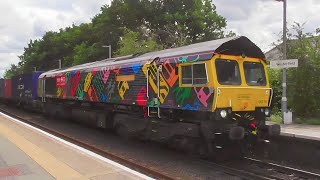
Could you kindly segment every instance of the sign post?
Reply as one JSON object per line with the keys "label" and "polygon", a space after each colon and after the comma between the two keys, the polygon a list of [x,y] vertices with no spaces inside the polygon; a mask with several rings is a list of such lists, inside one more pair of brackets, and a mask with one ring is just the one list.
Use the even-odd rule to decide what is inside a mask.
{"label": "sign post", "polygon": [[[298,67],[298,59],[288,59],[286,60],[276,60],[270,61],[270,68],[275,69],[281,69],[285,70],[287,68],[291,68]],[[292,122],[292,112],[287,112],[286,105],[286,100],[287,102],[286,96],[283,96],[282,99],[282,107],[283,109],[284,108],[283,104],[285,99],[285,111],[282,110],[283,122],[281,123],[287,124],[291,124]],[[283,82],[283,90],[286,90],[286,82]]]}

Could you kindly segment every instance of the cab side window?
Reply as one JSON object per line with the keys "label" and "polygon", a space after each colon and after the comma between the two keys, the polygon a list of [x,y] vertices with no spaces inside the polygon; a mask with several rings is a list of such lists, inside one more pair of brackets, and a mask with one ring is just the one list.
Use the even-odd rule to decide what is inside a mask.
{"label": "cab side window", "polygon": [[188,84],[188,85],[192,84],[192,65],[187,65],[189,66],[181,66],[182,76],[182,84]]}
{"label": "cab side window", "polygon": [[207,76],[206,67],[205,63],[200,63],[202,64],[194,64],[193,67],[193,84],[197,85],[206,84],[207,84],[208,80],[207,82]]}
{"label": "cab side window", "polygon": [[208,83],[207,72],[205,63],[198,63],[196,64],[186,65],[182,65],[181,67],[182,83],[180,84],[185,85],[204,85]]}

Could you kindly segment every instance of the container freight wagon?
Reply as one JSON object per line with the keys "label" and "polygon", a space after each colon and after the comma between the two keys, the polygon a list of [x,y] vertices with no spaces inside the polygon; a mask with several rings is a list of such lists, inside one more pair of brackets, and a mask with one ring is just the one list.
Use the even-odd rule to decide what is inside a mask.
{"label": "container freight wagon", "polygon": [[35,73],[19,75],[12,77],[12,101],[20,105],[30,107],[34,107],[37,103],[36,104],[37,96],[38,77],[43,72],[33,72]]}

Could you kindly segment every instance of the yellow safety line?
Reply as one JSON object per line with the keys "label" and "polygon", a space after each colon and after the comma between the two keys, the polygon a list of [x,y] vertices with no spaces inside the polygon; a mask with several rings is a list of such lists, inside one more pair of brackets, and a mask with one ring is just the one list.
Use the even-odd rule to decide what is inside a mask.
{"label": "yellow safety line", "polygon": [[7,127],[0,123],[0,133],[18,147],[23,151],[41,166],[49,173],[55,178],[59,180],[89,180],[89,179],[73,169],[71,167],[55,158],[54,156],[42,149],[32,143],[26,139],[22,136],[16,133],[11,129]]}

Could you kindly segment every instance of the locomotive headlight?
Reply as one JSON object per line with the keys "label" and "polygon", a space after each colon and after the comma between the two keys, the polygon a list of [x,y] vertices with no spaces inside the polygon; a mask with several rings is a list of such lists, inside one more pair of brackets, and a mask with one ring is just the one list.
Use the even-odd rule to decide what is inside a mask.
{"label": "locomotive headlight", "polygon": [[226,118],[227,116],[227,111],[223,109],[223,110],[220,111],[220,115],[222,118]]}
{"label": "locomotive headlight", "polygon": [[267,107],[264,112],[265,116],[270,116],[270,111]]}

